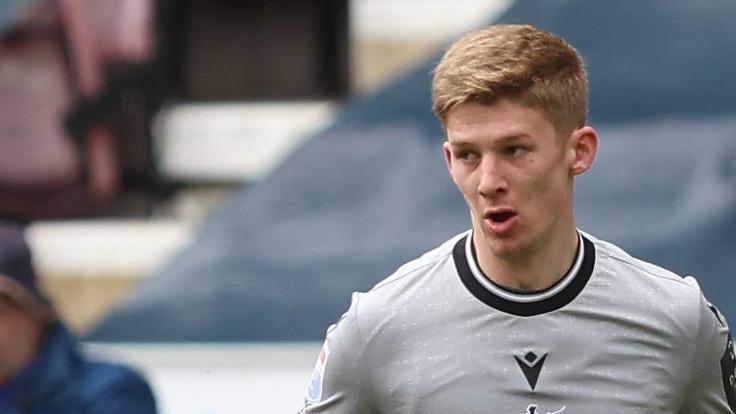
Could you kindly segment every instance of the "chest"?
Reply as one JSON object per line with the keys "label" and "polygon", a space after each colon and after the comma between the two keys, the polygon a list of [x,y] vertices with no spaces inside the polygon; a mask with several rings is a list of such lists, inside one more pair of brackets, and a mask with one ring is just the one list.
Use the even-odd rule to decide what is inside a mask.
{"label": "chest", "polygon": [[437,324],[419,322],[404,325],[399,339],[387,342],[376,365],[374,382],[385,413],[417,413],[570,414],[596,412],[613,413],[675,413],[682,402],[680,396],[689,375],[691,350],[677,338],[672,338],[666,329],[649,320],[630,320],[624,314],[614,318],[587,314],[583,317],[572,312],[561,312],[536,318],[512,318],[496,314],[474,315],[457,315]]}

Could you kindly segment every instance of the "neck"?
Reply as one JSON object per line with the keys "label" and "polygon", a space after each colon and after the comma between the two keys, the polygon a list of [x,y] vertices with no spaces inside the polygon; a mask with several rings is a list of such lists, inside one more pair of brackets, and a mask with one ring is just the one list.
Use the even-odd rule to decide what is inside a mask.
{"label": "neck", "polygon": [[492,251],[481,233],[474,231],[473,236],[473,243],[476,250],[478,265],[483,272],[491,281],[500,286],[511,289],[525,291],[538,291],[546,289],[554,285],[565,276],[575,259],[578,247],[579,239],[578,233],[574,225],[569,225],[565,232],[556,232],[557,236],[548,240],[542,240],[518,253],[505,256],[496,256]]}

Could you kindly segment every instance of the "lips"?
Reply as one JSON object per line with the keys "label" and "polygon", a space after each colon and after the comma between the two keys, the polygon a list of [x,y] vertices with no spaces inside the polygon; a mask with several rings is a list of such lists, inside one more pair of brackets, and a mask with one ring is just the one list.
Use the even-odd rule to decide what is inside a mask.
{"label": "lips", "polygon": [[513,209],[507,208],[497,208],[486,211],[483,216],[486,225],[493,234],[501,235],[509,232],[518,219],[518,214]]}
{"label": "lips", "polygon": [[489,219],[495,223],[501,223],[506,221],[512,218],[512,217],[516,214],[511,211],[505,211],[501,212],[493,213],[488,214],[488,219]]}

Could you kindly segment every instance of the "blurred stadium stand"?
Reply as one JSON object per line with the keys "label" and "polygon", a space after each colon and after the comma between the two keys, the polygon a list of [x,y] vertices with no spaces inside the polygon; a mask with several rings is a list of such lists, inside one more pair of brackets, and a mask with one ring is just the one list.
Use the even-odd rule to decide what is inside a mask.
{"label": "blurred stadium stand", "polygon": [[194,102],[245,102],[323,100],[333,101],[348,95],[348,0],[296,1],[211,1],[131,0],[111,1],[65,0],[4,3],[0,68],[0,136],[4,149],[0,165],[0,214],[25,219],[150,215],[172,184],[178,184],[172,177],[160,174],[152,136],[153,119],[163,107]]}
{"label": "blurred stadium stand", "polygon": [[[439,151],[442,133],[429,108],[429,80],[436,54],[385,88],[345,106],[326,130],[316,135],[262,181],[239,192],[206,218],[191,244],[143,283],[140,290],[93,330],[90,337],[96,340],[177,341],[234,341],[319,340],[326,326],[346,310],[351,291],[367,289],[408,259],[468,227],[464,204],[447,176]],[[621,245],[636,255],[685,274],[695,273],[707,295],[732,319],[736,316],[736,305],[729,294],[735,290],[728,263],[736,242],[736,218],[734,126],[734,80],[726,69],[734,65],[734,54],[726,53],[736,35],[736,3],[722,0],[694,3],[686,0],[624,1],[597,4],[581,1],[517,1],[499,19],[503,22],[531,22],[561,34],[583,51],[591,71],[591,118],[603,137],[597,168],[581,179],[576,205],[582,228]]]}
{"label": "blurred stadium stand", "polygon": [[[450,7],[444,0],[427,0],[420,8],[411,0],[389,2],[368,0],[302,2],[292,1],[268,2],[135,0],[96,2],[96,7],[79,9],[85,0],[4,1],[0,8],[0,29],[5,44],[31,49],[39,42],[49,46],[42,62],[20,54],[20,62],[58,72],[29,71],[27,78],[9,78],[5,84],[30,104],[20,107],[17,98],[1,97],[5,116],[29,131],[15,153],[7,145],[0,171],[14,185],[0,188],[0,214],[33,220],[29,230],[40,272],[61,310],[77,329],[84,330],[176,250],[187,244],[200,217],[227,197],[231,190],[264,178],[307,138],[330,123],[336,108],[347,97],[372,91],[431,53],[451,36],[481,23],[488,14],[507,5],[508,1],[459,0]],[[100,196],[91,191],[88,131],[101,124],[112,133],[112,152],[99,164],[113,183]],[[74,64],[78,54],[86,59],[84,65],[102,85],[87,93],[77,81],[82,68]],[[29,169],[41,172],[56,181],[29,187]],[[29,94],[32,84],[47,85],[41,94]],[[7,139],[12,128],[0,124],[0,135]],[[128,54],[115,54],[114,45],[120,45]],[[72,12],[61,17],[61,6]],[[53,120],[66,118],[64,125]],[[124,20],[127,29],[118,30]],[[26,81],[35,72],[34,82]]]}
{"label": "blurred stadium stand", "polygon": [[152,26],[153,10],[148,0],[129,0],[117,2],[68,0],[38,0],[26,2],[4,2],[2,14],[6,17],[0,31],[0,106],[0,137],[4,150],[0,155],[0,214],[26,220],[59,217],[141,213],[149,210],[150,189],[156,187],[156,175],[150,148],[149,122],[159,106],[158,81],[154,51],[155,43]]}

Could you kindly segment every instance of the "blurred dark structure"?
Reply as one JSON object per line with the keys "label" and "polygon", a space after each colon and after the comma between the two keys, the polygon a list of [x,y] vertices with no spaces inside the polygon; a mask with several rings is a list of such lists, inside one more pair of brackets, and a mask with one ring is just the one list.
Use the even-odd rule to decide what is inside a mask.
{"label": "blurred dark structure", "polygon": [[166,67],[167,75],[176,97],[188,101],[257,100],[285,100],[343,98],[348,92],[349,79],[348,62],[348,0],[318,0],[305,2],[297,0],[217,0],[211,1],[183,0],[179,1],[160,1],[160,34],[167,46]]}
{"label": "blurred dark structure", "polygon": [[156,203],[168,195],[173,186],[157,169],[151,134],[152,120],[162,107],[180,102],[236,100],[243,101],[298,99],[339,99],[348,93],[347,0],[324,0],[309,2],[294,0],[264,1],[88,0],[37,0],[24,2],[10,1],[0,6],[0,142],[5,151],[0,154],[0,215],[26,220],[56,217],[75,217],[109,215],[147,215]]}
{"label": "blurred dark structure", "polygon": [[0,215],[25,219],[90,215],[120,211],[137,211],[141,196],[129,197],[140,188],[149,188],[155,179],[148,124],[159,107],[154,51],[156,46],[152,31],[152,9],[148,0],[130,0],[106,2],[77,0],[38,0],[27,2],[15,2],[15,7],[5,8],[3,26],[0,31],[0,100],[3,116],[0,120],[0,140],[4,149],[0,179]]}
{"label": "blurred dark structure", "polygon": [[[347,307],[351,291],[368,289],[402,263],[469,227],[466,207],[446,173],[441,153],[442,131],[430,111],[430,73],[439,54],[377,93],[348,105],[332,127],[314,137],[267,179],[240,192],[205,222],[195,242],[144,283],[139,291],[90,333],[89,339],[108,341],[160,341],[321,340],[325,330]],[[736,2],[725,0],[668,0],[597,2],[582,0],[518,1],[500,18],[501,22],[529,22],[563,35],[587,57],[591,83],[591,118],[603,137],[597,165],[578,182],[576,208],[581,229],[616,243],[634,255],[684,274],[695,274],[705,292],[733,323],[736,319],[736,282],[732,271],[736,239],[736,81],[728,72],[736,65],[732,44],[736,36]]]}

